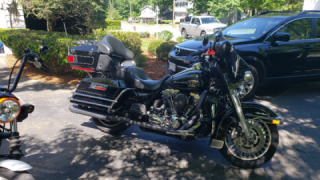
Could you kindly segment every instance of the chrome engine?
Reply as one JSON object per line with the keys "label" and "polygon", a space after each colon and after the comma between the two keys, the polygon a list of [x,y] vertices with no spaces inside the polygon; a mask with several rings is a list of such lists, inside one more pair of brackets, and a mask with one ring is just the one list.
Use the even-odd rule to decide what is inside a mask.
{"label": "chrome engine", "polygon": [[171,89],[167,89],[162,91],[162,98],[155,101],[153,105],[152,112],[150,115],[150,121],[153,123],[158,124],[162,126],[177,129],[184,129],[191,126],[190,120],[196,118],[192,116],[196,114],[196,104],[200,97],[197,94],[191,93],[189,95],[182,93],[178,90]]}

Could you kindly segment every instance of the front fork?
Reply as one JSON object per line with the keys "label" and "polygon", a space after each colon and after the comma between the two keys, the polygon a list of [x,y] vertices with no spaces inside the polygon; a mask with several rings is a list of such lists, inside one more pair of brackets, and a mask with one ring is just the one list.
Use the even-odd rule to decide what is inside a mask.
{"label": "front fork", "polygon": [[23,155],[23,154],[20,148],[21,147],[20,142],[21,142],[20,139],[19,133],[17,127],[17,120],[15,119],[11,124],[11,135],[9,139],[9,144],[10,152],[9,157],[13,159],[20,159]]}
{"label": "front fork", "polygon": [[248,127],[248,123],[247,123],[246,119],[242,110],[241,104],[238,93],[236,90],[231,90],[230,92],[230,96],[232,101],[237,115],[240,120],[241,125],[245,134],[248,139],[252,138],[251,137],[251,134]]}
{"label": "front fork", "polygon": [[250,140],[251,138],[251,134],[248,127],[248,124],[245,117],[243,112],[242,109],[238,91],[234,88],[229,86],[228,82],[228,78],[227,74],[223,74],[224,79],[226,84],[227,85],[230,97],[235,109],[237,115],[240,120],[241,125],[244,133],[246,136],[246,138]]}

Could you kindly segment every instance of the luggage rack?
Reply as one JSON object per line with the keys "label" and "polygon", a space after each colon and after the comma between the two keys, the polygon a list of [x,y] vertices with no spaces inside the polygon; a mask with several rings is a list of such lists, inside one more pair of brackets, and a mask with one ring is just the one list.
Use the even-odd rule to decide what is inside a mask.
{"label": "luggage rack", "polygon": [[[91,107],[93,106],[105,108],[108,110],[108,113],[111,113],[111,111],[114,106],[118,101],[122,95],[128,91],[133,90],[135,89],[131,88],[127,88],[123,90],[122,90],[114,100],[112,99],[104,98],[97,96],[87,94],[83,93],[73,92],[72,94],[74,95],[70,98],[70,102],[73,103],[85,105]],[[83,98],[85,99],[82,99]]]}

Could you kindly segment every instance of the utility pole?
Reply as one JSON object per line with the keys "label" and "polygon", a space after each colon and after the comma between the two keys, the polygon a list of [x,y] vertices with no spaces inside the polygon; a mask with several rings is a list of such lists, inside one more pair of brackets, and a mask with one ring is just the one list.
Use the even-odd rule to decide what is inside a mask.
{"label": "utility pole", "polygon": [[175,0],[173,0],[173,14],[172,21],[173,21],[172,24],[173,29],[175,26]]}
{"label": "utility pole", "polygon": [[132,14],[131,1],[133,0],[130,0],[130,18],[132,18]]}

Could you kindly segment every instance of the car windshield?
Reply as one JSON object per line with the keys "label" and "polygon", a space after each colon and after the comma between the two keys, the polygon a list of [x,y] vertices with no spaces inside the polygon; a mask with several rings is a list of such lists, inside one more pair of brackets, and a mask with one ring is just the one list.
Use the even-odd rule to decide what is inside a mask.
{"label": "car windshield", "polygon": [[257,39],[261,37],[267,33],[270,30],[286,18],[286,17],[281,16],[283,17],[258,17],[245,20],[241,21],[230,26],[223,30],[222,32],[224,36],[246,39]]}
{"label": "car windshield", "polygon": [[220,22],[217,18],[213,17],[203,17],[202,19],[201,17],[202,23],[203,24],[217,23],[221,23]]}

